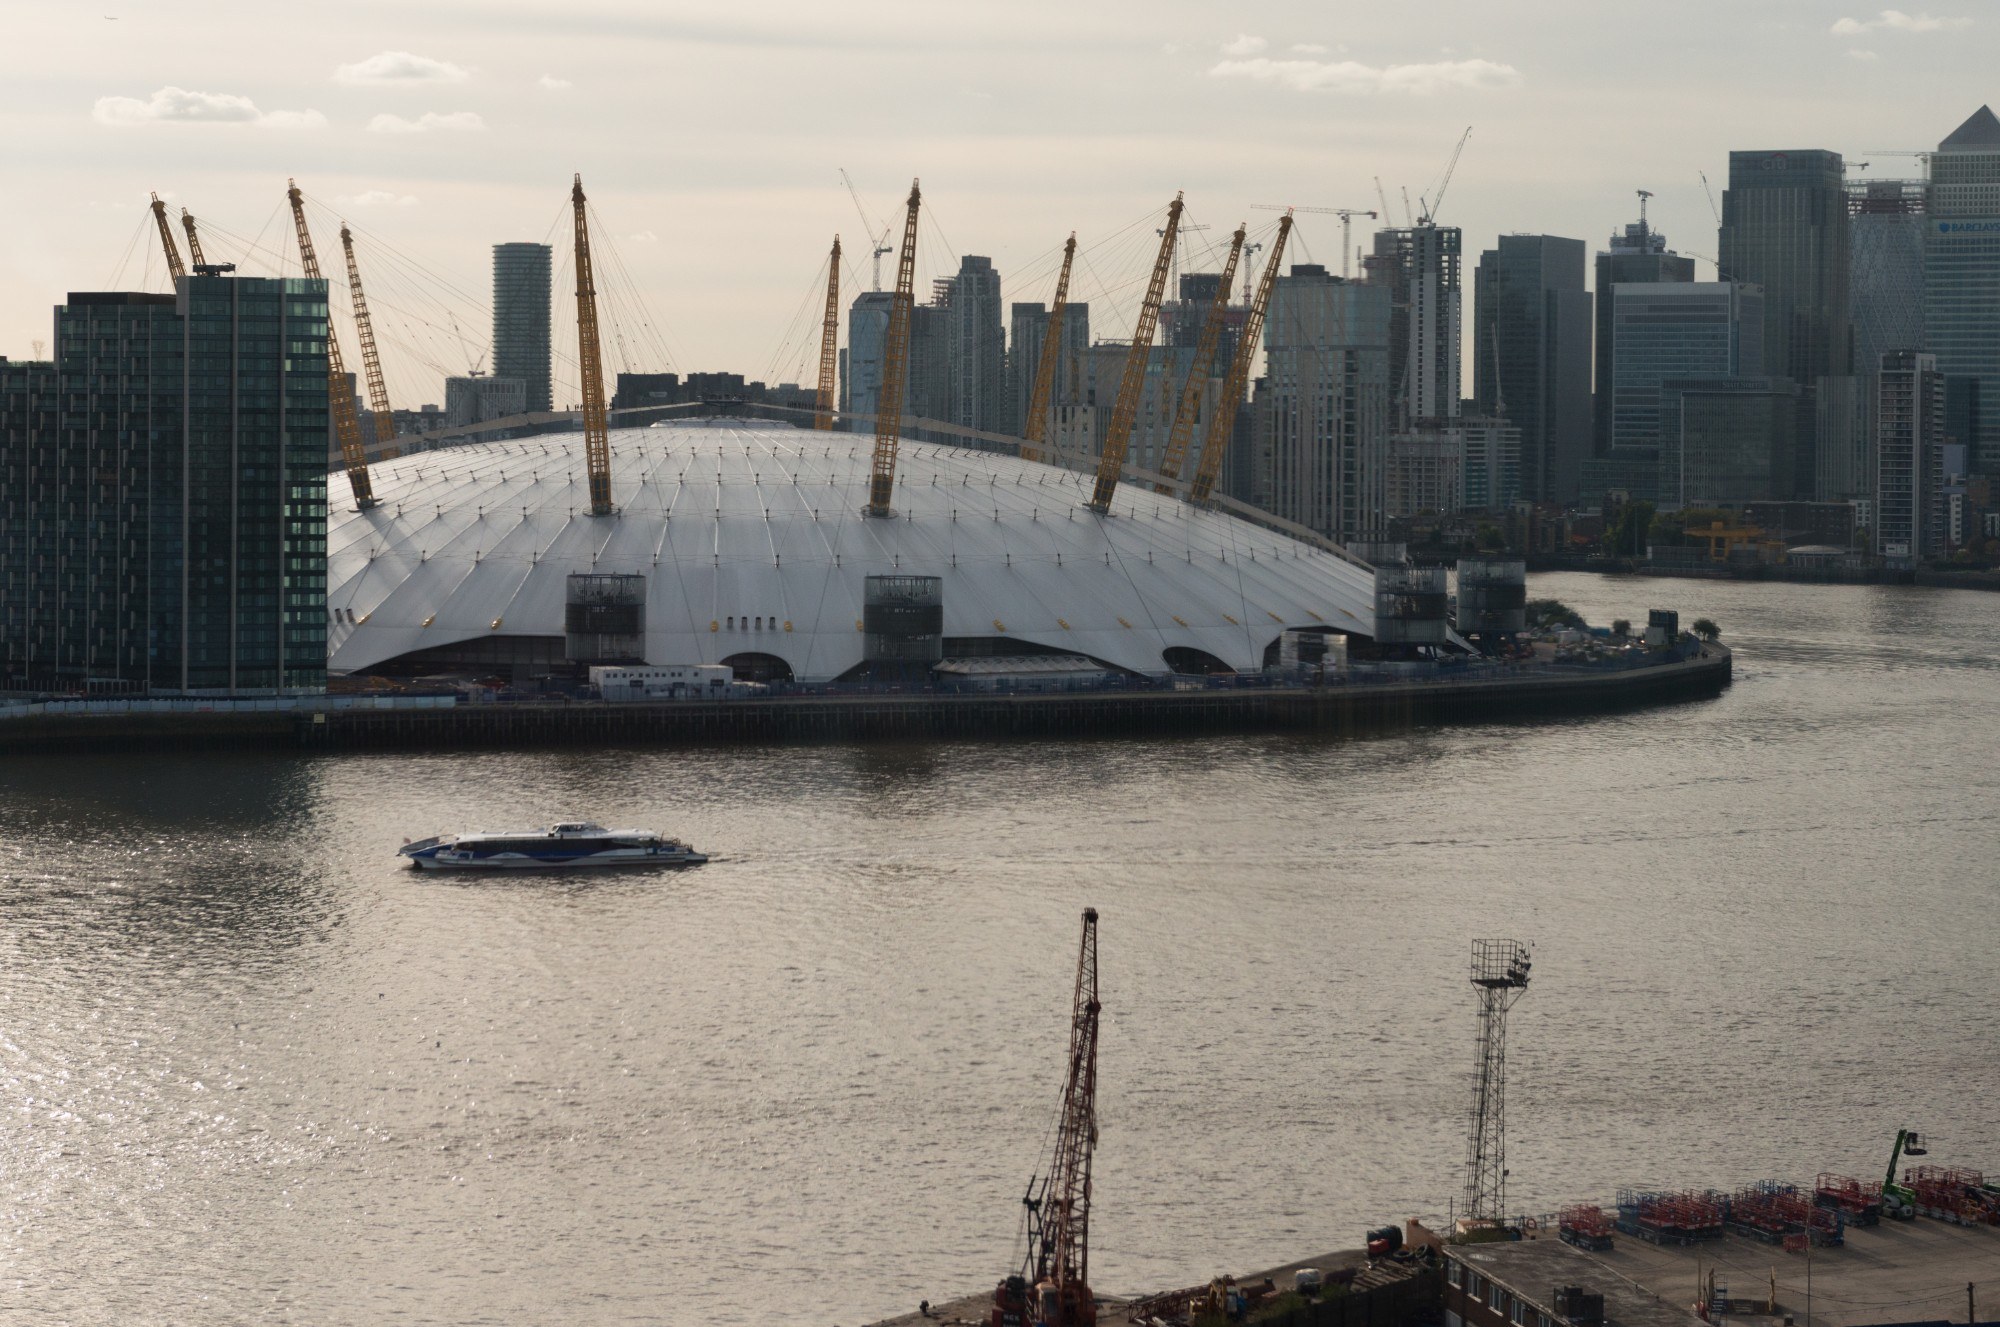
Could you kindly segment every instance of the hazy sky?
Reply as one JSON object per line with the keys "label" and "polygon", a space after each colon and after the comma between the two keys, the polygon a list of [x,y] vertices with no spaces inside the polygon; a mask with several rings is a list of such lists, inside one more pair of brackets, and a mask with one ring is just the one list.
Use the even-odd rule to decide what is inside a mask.
{"label": "hazy sky", "polygon": [[[397,405],[439,400],[438,368],[462,371],[491,331],[463,325],[468,351],[433,329],[482,317],[493,241],[547,239],[563,215],[571,172],[581,171],[598,218],[659,322],[674,363],[660,366],[628,315],[622,366],[795,375],[801,343],[779,350],[837,230],[865,281],[867,241],[836,168],[850,172],[872,217],[886,221],[918,175],[927,198],[920,289],[959,251],[992,255],[1014,299],[1045,299],[1053,280],[1046,254],[1075,228],[1107,286],[1129,279],[1145,232],[1133,224],[1185,189],[1191,222],[1270,225],[1254,202],[1375,208],[1378,174],[1394,202],[1432,186],[1465,126],[1475,126],[1439,218],[1465,228],[1469,262],[1503,230],[1603,239],[1635,214],[1634,189],[1653,189],[1652,215],[1680,252],[1713,255],[1716,229],[1697,171],[1723,189],[1729,149],[1828,147],[1872,163],[1871,176],[1918,174],[1919,162],[1882,151],[1930,147],[1985,101],[2000,99],[2000,3],[1965,0],[1904,12],[1806,0],[1595,0],[1254,3],[1115,2],[686,4],[632,0],[399,0],[394,3],[10,0],[0,60],[0,355],[27,356],[66,291],[140,286],[166,287],[155,239],[136,234],[150,189],[223,229],[293,254],[281,206],[288,174],[330,211],[314,214],[321,255],[338,257],[336,212],[468,294],[429,305],[423,285],[362,254],[391,343],[383,352]],[[1338,267],[1338,221],[1304,216],[1300,236],[1313,257]],[[209,257],[242,257],[218,232]]]}

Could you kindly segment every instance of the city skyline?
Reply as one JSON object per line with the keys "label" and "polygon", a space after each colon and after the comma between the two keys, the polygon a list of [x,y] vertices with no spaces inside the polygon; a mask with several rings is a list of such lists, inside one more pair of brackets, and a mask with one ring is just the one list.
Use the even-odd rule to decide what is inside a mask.
{"label": "city skyline", "polygon": [[[482,290],[491,244],[549,238],[570,171],[582,170],[599,214],[662,326],[672,362],[631,368],[764,372],[834,230],[847,237],[849,292],[868,281],[862,227],[837,171],[849,170],[876,225],[885,224],[912,175],[926,178],[925,281],[951,274],[961,253],[991,255],[1007,301],[1047,299],[1044,256],[1073,228],[1086,247],[1187,190],[1190,218],[1224,230],[1263,203],[1375,208],[1378,173],[1395,213],[1434,185],[1466,124],[1475,128],[1438,216],[1481,248],[1501,233],[1547,233],[1598,243],[1636,214],[1636,189],[1654,191],[1649,217],[1711,276],[1714,220],[1697,171],[1720,193],[1730,151],[1820,146],[1871,162],[1870,177],[1916,176],[1920,163],[1871,150],[1929,148],[1989,95],[1973,70],[1989,23],[1971,9],[1886,19],[1869,10],[1783,2],[1744,20],[1734,7],[1698,6],[1667,32],[1565,6],[1501,18],[1463,4],[1437,6],[1420,39],[1400,12],[1327,15],[1304,5],[1276,5],[1218,20],[1187,5],[1153,14],[939,14],[892,5],[831,17],[804,8],[771,10],[755,24],[698,23],[632,6],[503,6],[475,33],[458,5],[362,9],[330,40],[275,64],[248,58],[247,7],[216,3],[164,16],[26,7],[0,112],[37,201],[0,221],[0,353],[22,358],[49,335],[44,311],[69,291],[103,289],[130,246],[149,189],[238,235],[282,239],[267,223],[287,176],[465,290]],[[384,360],[398,406],[440,398],[443,374],[388,350]],[[1296,258],[1339,268],[1338,222],[1302,213]],[[164,289],[159,258],[132,250],[125,284]],[[1099,335],[1117,335],[1131,314],[1100,299]],[[1646,119],[1583,113],[1598,104],[1646,103]],[[908,93],[897,99],[876,75],[893,69]],[[1720,50],[1706,36],[1721,24],[1735,39]],[[1856,88],[1896,88],[1896,98],[1855,96]]]}

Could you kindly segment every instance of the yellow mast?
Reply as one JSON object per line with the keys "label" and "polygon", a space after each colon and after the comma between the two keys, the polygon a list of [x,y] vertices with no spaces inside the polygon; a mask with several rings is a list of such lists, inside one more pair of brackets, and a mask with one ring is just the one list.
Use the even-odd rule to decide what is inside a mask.
{"label": "yellow mast", "polygon": [[583,412],[591,515],[600,516],[612,514],[607,411],[603,385],[597,316],[586,213],[586,200],[579,174],[575,175],[571,199],[574,219],[577,314],[579,345],[579,367],[582,380]]}
{"label": "yellow mast", "polygon": [[1062,332],[1076,239],[1073,231],[1065,244],[1063,261],[1051,309],[1028,415],[1023,424],[1023,443],[1018,452],[1022,459],[1040,461],[1044,459],[1043,445],[1047,435],[1050,400],[1054,381],[1060,367]]}
{"label": "yellow mast", "polygon": [[1281,221],[1255,296],[1245,322],[1222,397],[1211,413],[1197,472],[1188,494],[1190,502],[1205,503],[1209,499],[1228,448],[1237,403],[1243,399],[1286,242],[1293,224],[1293,214],[1288,210]]}
{"label": "yellow mast", "polygon": [[870,497],[864,514],[876,517],[890,516],[907,378],[909,329],[914,298],[913,285],[920,198],[919,182],[914,180],[907,202],[906,225],[900,252],[896,289],[893,293],[885,347],[882,379],[877,407],[875,441],[870,480]]}
{"label": "yellow mast", "polygon": [[[352,394],[348,386],[329,301],[329,315],[326,334],[330,415],[353,495],[359,509],[365,510],[376,505]],[[308,279],[323,280],[303,209],[302,194],[293,181],[288,181],[288,196],[295,223],[302,267]]]}
{"label": "yellow mast", "polygon": [[343,222],[340,233],[350,286],[352,309],[364,366],[365,378],[376,435],[385,457],[392,453],[396,431],[356,259],[350,229]]}
{"label": "yellow mast", "polygon": [[155,192],[151,199],[151,208],[156,224],[171,278],[177,279],[187,275],[165,214],[165,205]]}
{"label": "yellow mast", "polygon": [[181,222],[187,238],[191,262],[197,268],[206,265],[196,227],[196,220],[184,206],[181,213]]}
{"label": "yellow mast", "polygon": [[1178,227],[1184,204],[1179,193],[1168,209],[1167,223],[1161,234],[1161,244],[1130,345],[1118,393],[1099,462],[1093,496],[1087,505],[1098,514],[1108,514],[1123,468],[1144,384],[1166,280],[1176,244]]}
{"label": "yellow mast", "polygon": [[833,426],[834,399],[837,380],[839,269],[841,257],[840,239],[836,234],[831,249],[825,307],[814,426],[816,430],[831,430]]}
{"label": "yellow mast", "polygon": [[[1221,275],[1216,294],[1205,317],[1194,357],[1180,395],[1168,446],[1159,472],[1169,480],[1179,478],[1191,441],[1204,390],[1225,319],[1234,276],[1246,239],[1247,225],[1239,225],[1233,236],[1232,246]],[[1155,491],[1171,493],[1170,485],[1158,484]]]}

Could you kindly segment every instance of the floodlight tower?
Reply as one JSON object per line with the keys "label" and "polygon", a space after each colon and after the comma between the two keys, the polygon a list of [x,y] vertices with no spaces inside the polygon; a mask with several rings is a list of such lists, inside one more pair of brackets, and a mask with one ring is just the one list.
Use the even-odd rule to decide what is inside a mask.
{"label": "floodlight tower", "polygon": [[1474,1090],[1468,1136],[1463,1212],[1466,1218],[1500,1220],[1505,1213],[1504,1108],[1506,1014],[1527,988],[1531,964],[1529,947],[1521,941],[1502,939],[1475,939],[1471,947],[1470,979],[1477,993],[1480,1010]]}

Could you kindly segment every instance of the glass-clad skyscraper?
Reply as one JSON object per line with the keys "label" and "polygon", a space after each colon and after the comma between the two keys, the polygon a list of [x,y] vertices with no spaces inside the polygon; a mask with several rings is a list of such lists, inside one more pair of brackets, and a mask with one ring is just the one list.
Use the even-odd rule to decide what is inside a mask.
{"label": "glass-clad skyscraper", "polygon": [[513,242],[493,245],[493,377],[518,378],[525,384],[526,409],[533,413],[553,410],[551,366],[552,246],[537,243]]}
{"label": "glass-clad skyscraper", "polygon": [[324,281],[196,276],[181,279],[174,294],[74,293],[56,312],[55,361],[0,369],[0,521],[0,668],[10,689],[263,695],[324,689],[326,656],[325,535],[327,430],[326,297]]}
{"label": "glass-clad skyscraper", "polygon": [[1846,375],[1850,370],[1849,266],[1851,259],[1849,208],[1841,154],[1822,150],[1731,152],[1718,252],[1722,280],[1758,284],[1764,291],[1763,370],[1808,385],[1823,377]]}
{"label": "glass-clad skyscraper", "polygon": [[1945,434],[1970,448],[1975,468],[1983,475],[2000,476],[2000,119],[1984,106],[1942,142],[1930,162],[1929,214],[1925,221],[1923,322],[1924,350],[1934,356],[1945,383]]}

